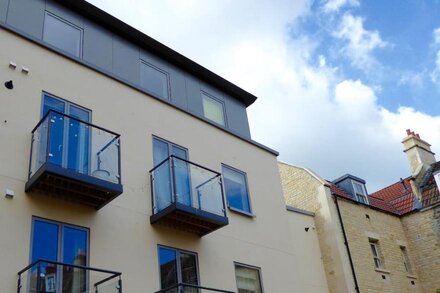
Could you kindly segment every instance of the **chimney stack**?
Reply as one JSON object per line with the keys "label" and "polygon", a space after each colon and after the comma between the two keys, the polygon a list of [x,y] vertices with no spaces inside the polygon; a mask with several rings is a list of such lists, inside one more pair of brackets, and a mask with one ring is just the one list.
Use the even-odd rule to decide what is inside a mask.
{"label": "chimney stack", "polygon": [[431,145],[425,141],[421,139],[419,134],[407,129],[406,131],[407,137],[403,139],[402,143],[404,147],[404,151],[407,155],[413,177],[423,176],[424,172],[430,167],[430,165],[436,162],[435,154],[431,150]]}

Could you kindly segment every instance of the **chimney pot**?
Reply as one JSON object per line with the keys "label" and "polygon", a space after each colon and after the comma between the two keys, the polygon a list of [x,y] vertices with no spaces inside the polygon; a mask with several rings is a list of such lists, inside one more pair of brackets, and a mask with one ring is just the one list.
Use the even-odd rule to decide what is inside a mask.
{"label": "chimney pot", "polygon": [[408,136],[411,134],[411,130],[409,129],[407,129],[406,132]]}
{"label": "chimney pot", "polygon": [[417,132],[416,137],[420,139],[420,136]]}

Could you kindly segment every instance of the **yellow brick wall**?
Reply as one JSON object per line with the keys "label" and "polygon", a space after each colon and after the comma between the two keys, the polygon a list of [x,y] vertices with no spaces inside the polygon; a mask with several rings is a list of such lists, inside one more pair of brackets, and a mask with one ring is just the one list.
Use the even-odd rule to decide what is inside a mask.
{"label": "yellow brick wall", "polygon": [[[422,292],[420,286],[420,281],[417,277],[417,272],[414,268],[414,258],[412,257],[413,249],[410,247],[406,237],[404,228],[399,217],[387,214],[343,199],[339,199],[339,203],[344,224],[361,292],[374,292],[381,293],[388,292],[392,293],[397,292]],[[377,239],[383,256],[385,272],[381,272],[375,269],[373,257],[369,243],[369,238]],[[400,246],[405,246],[410,257],[414,277],[409,277],[404,265]],[[369,219],[365,216],[369,214]],[[382,279],[383,275],[387,279]],[[412,280],[415,284],[411,285]]]}
{"label": "yellow brick wall", "polygon": [[332,221],[335,212],[328,206],[326,190],[329,187],[324,187],[322,183],[315,177],[303,168],[297,167],[282,163],[278,163],[283,191],[286,204],[298,208],[313,212],[315,213],[314,221],[318,237],[321,254],[329,290],[331,293],[352,292],[348,291],[347,287],[354,288],[352,281],[352,276],[348,268],[348,260],[343,247],[342,232],[337,222]]}
{"label": "yellow brick wall", "polygon": [[425,293],[435,293],[440,292],[440,205],[432,208],[411,214],[402,218],[403,226],[408,237],[409,245],[413,253],[415,266],[419,273],[421,284]]}
{"label": "yellow brick wall", "polygon": [[291,206],[313,212],[318,211],[317,194],[317,188],[322,184],[317,179],[312,176],[302,168],[300,168],[282,163],[278,163],[282,183],[283,193],[287,204]]}

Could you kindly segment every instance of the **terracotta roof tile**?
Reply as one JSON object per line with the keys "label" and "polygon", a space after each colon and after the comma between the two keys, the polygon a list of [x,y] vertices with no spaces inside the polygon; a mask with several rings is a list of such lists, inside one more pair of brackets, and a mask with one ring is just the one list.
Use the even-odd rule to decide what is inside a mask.
{"label": "terracotta roof tile", "polygon": [[403,184],[399,181],[371,194],[371,196],[381,199],[397,210],[400,215],[405,214],[413,210],[415,198],[410,183],[410,178],[412,177],[408,177],[403,180]]}

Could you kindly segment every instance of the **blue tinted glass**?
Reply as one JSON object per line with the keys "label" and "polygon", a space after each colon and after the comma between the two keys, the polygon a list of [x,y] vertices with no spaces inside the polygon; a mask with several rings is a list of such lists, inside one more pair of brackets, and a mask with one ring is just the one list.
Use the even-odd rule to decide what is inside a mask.
{"label": "blue tinted glass", "polygon": [[32,253],[32,262],[40,259],[44,259],[48,260],[57,261],[58,251],[58,225],[52,223],[36,220],[34,220],[33,225]]}
{"label": "blue tinted glass", "polygon": [[55,110],[59,112],[64,113],[65,109],[65,103],[62,101],[58,99],[53,98],[47,95],[44,95],[43,110],[43,116],[50,110]]}
{"label": "blue tinted glass", "polygon": [[63,229],[63,262],[65,263],[85,266],[87,263],[87,232],[84,230],[65,226]]}
{"label": "blue tinted glass", "polygon": [[154,166],[156,166],[163,161],[169,157],[169,148],[167,143],[163,141],[153,138],[153,154]]}
{"label": "blue tinted glass", "polygon": [[246,212],[250,212],[250,207],[247,188],[245,175],[244,174],[225,167],[223,167],[223,171],[225,191],[227,198],[229,206]]}
{"label": "blue tinted glass", "polygon": [[50,14],[46,13],[45,17],[43,38],[45,42],[49,43],[54,46],[66,52],[78,57],[80,56],[81,48],[81,30],[78,28]]}
{"label": "blue tinted glass", "polygon": [[[48,157],[48,161],[54,164],[62,166],[63,155],[64,141],[63,143],[64,135],[64,117],[57,113],[51,113],[49,119],[49,126],[50,132],[48,137],[49,141]],[[53,98],[49,96],[45,95],[43,103],[43,116],[50,110],[55,110],[61,113],[65,113],[65,104],[63,101]],[[43,156],[46,154],[40,154]],[[42,141],[46,141],[45,139]]]}
{"label": "blue tinted glass", "polygon": [[[87,174],[89,167],[89,151],[90,127],[87,125],[76,120],[68,119],[68,128],[67,167],[81,173]],[[71,105],[69,115],[82,121],[89,122],[89,112],[75,106]]]}
{"label": "blue tinted glass", "polygon": [[158,70],[151,66],[141,62],[141,86],[149,90],[153,93],[162,98],[168,99],[168,75]]}
{"label": "blue tinted glass", "polygon": [[176,251],[169,249],[160,247],[159,250],[159,262],[160,266],[161,284],[161,288],[163,289],[171,286],[177,284],[178,281],[177,276],[177,268],[176,255]]}

